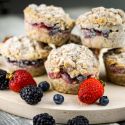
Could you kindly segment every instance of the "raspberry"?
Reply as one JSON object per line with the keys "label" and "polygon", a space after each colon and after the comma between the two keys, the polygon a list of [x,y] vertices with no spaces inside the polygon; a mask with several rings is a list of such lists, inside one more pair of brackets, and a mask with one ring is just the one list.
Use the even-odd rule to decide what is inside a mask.
{"label": "raspberry", "polygon": [[16,70],[12,75],[10,80],[9,83],[9,87],[11,90],[16,92],[20,92],[21,89],[29,85],[32,85],[36,86],[36,83],[31,74],[25,70]]}
{"label": "raspberry", "polygon": [[103,96],[104,92],[104,87],[102,83],[100,83],[102,82],[94,78],[90,78],[88,79],[84,81],[83,80],[83,84],[82,82],[81,84],[78,91],[78,97],[81,102],[88,104],[92,104],[96,102],[99,98]]}

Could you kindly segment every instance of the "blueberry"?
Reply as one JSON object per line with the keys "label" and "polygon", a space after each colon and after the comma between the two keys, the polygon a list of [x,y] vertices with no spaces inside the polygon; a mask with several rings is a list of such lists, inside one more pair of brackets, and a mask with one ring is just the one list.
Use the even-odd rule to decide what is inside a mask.
{"label": "blueberry", "polygon": [[76,77],[79,82],[81,82],[86,79],[87,79],[87,76],[81,75],[80,75]]}
{"label": "blueberry", "polygon": [[42,81],[44,82],[40,82],[38,86],[38,87],[42,89],[43,92],[48,91],[50,87],[50,84],[46,81]]}
{"label": "blueberry", "polygon": [[59,94],[55,94],[53,98],[54,102],[57,104],[62,104],[64,101],[64,97],[63,96]]}
{"label": "blueberry", "polygon": [[102,96],[99,101],[99,105],[106,106],[109,102],[109,100],[107,96]]}

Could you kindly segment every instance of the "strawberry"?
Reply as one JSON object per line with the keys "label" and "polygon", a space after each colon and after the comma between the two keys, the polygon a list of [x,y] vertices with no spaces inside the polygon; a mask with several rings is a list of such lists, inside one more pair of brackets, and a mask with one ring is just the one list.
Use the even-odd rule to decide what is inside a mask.
{"label": "strawberry", "polygon": [[21,89],[29,85],[35,85],[36,87],[36,83],[31,74],[25,70],[16,70],[16,71],[12,73],[10,78],[9,85],[10,90],[17,92],[20,92]]}
{"label": "strawberry", "polygon": [[78,97],[81,102],[88,104],[92,104],[96,102],[99,98],[103,96],[104,92],[104,87],[102,83],[100,83],[102,82],[94,78],[90,78],[88,79],[84,81],[83,80],[83,84],[82,82],[81,84],[78,91]]}

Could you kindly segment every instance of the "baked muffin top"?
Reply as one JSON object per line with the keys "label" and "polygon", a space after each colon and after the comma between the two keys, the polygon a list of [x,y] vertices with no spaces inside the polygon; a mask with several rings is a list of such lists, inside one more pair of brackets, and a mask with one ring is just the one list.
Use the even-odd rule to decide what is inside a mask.
{"label": "baked muffin top", "polygon": [[77,21],[76,22],[79,26],[83,28],[87,28],[90,27],[90,28],[95,26],[96,27],[102,26],[106,26],[108,27],[118,25],[125,24],[125,15],[124,11],[120,10],[121,9],[108,8],[100,7],[96,7],[98,8],[94,8],[90,11],[85,13],[78,17]]}
{"label": "baked muffin top", "polygon": [[13,60],[18,60],[16,61],[23,60],[31,60],[42,59],[47,58],[48,55],[51,49],[52,48],[47,45],[43,43],[35,41],[36,40],[31,40],[29,37],[25,36],[14,36],[10,38],[3,43],[2,43],[0,48],[0,52],[4,57],[9,58]]}
{"label": "baked muffin top", "polygon": [[45,65],[47,72],[58,72],[62,69],[66,71],[70,76],[72,78],[73,78],[81,74],[94,74],[98,73],[99,68],[98,67],[98,62],[92,52],[86,47],[82,45],[79,45],[71,43],[72,44],[67,44],[60,47],[56,49],[53,49],[50,53],[46,62],[45,61]]}
{"label": "baked muffin top", "polygon": [[24,9],[25,19],[27,21],[30,23],[43,23],[50,26],[50,25],[53,26],[56,24],[58,26],[63,30],[71,28],[73,28],[74,24],[74,22],[69,16],[63,9],[64,8],[58,7],[56,7],[52,5],[48,6],[44,4],[39,5],[39,6],[35,4],[32,4],[30,5]]}
{"label": "baked muffin top", "polygon": [[125,48],[115,48],[110,50],[109,50],[105,53],[104,54],[104,58],[107,62],[108,63],[110,64],[108,65],[115,65],[119,66],[117,65],[121,66],[125,66]]}

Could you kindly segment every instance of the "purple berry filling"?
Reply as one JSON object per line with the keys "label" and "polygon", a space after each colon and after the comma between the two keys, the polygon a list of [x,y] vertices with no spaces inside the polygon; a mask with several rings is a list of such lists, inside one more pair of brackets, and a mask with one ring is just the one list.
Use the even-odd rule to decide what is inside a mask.
{"label": "purple berry filling", "polygon": [[41,22],[42,23],[36,23],[32,24],[33,27],[42,28],[44,28],[48,30],[49,31],[49,35],[54,35],[58,33],[69,33],[69,30],[67,29],[63,30],[59,29],[61,28],[59,27],[55,24],[54,26],[48,26]]}
{"label": "purple berry filling", "polygon": [[11,63],[15,65],[18,65],[19,67],[32,66],[37,67],[41,65],[42,64],[44,64],[44,60],[43,59],[33,60],[32,61],[26,60],[19,60],[21,61],[12,60],[9,58],[7,58],[7,60],[10,64]]}
{"label": "purple berry filling", "polygon": [[87,79],[87,78],[91,76],[89,75],[78,75],[77,77],[71,78],[69,74],[65,72],[61,72],[63,71],[56,73],[48,73],[49,77],[53,79],[57,79],[61,78],[67,82],[65,83],[72,84],[77,84],[83,82],[83,80]]}
{"label": "purple berry filling", "polygon": [[108,38],[110,33],[113,31],[111,30],[104,30],[100,31],[93,28],[91,29],[86,28],[82,28],[82,32],[83,32],[85,38],[92,38],[96,36],[102,36],[106,38]]}

